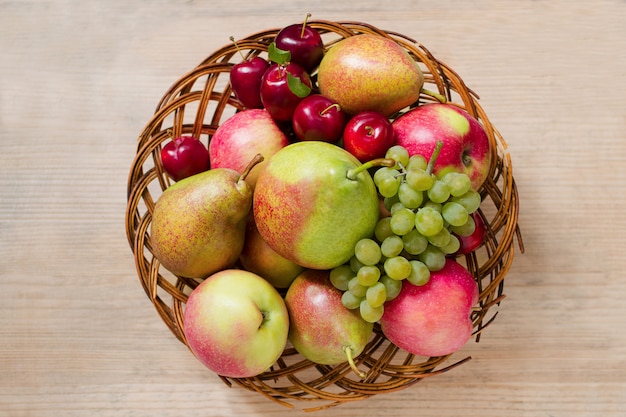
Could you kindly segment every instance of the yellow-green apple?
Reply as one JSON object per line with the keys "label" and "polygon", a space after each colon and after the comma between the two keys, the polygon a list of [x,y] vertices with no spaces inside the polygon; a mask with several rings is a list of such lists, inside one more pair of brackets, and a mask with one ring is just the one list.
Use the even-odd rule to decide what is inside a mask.
{"label": "yellow-green apple", "polygon": [[492,151],[489,138],[483,126],[466,111],[452,104],[446,103],[428,103],[417,107],[405,113],[393,121],[392,126],[396,144],[405,147],[410,155],[421,154],[428,160],[432,154],[437,141],[442,141],[443,145],[435,164],[433,173],[440,178],[448,172],[462,172],[468,175],[471,181],[473,189],[478,190],[489,174],[492,155]]}
{"label": "yellow-green apple", "polygon": [[285,296],[285,301],[290,317],[289,340],[296,350],[305,357],[315,363],[329,365],[334,365],[348,361],[356,373],[361,374],[356,368],[353,361],[364,349],[373,332],[373,324],[366,321],[361,317],[358,310],[348,310],[342,303],[342,296],[343,292],[334,287],[330,280],[330,270],[314,270],[308,269],[299,275],[290,286]]}
{"label": "yellow-green apple", "polygon": [[472,275],[461,265],[452,259],[447,259],[443,268],[438,271],[432,271],[428,282],[420,287],[404,280],[399,295],[385,304],[385,310],[380,322],[382,331],[391,342],[408,352],[424,356],[445,356],[458,350],[467,343],[471,336],[473,325],[470,318],[472,307],[476,305],[478,298],[478,287]]}
{"label": "yellow-green apple", "polygon": [[345,263],[354,255],[354,247],[360,239],[372,235],[379,216],[379,204],[376,188],[365,164],[361,164],[354,156],[338,146],[326,142],[314,141],[304,141],[291,144],[274,154],[258,177],[253,198],[253,215],[260,235],[278,254],[306,268],[319,269],[330,269]]}
{"label": "yellow-green apple", "polygon": [[229,118],[217,128],[209,143],[209,153],[211,168],[230,168],[240,172],[256,154],[261,154],[265,160],[252,169],[246,181],[254,188],[259,174],[268,159],[280,149],[289,144],[289,140],[267,111],[263,109],[246,109],[235,114]]}
{"label": "yellow-green apple", "polygon": [[394,40],[380,36],[368,34],[359,34],[343,39],[330,47],[322,59],[318,69],[318,84],[321,93],[338,103],[347,113],[354,114],[363,111],[376,111],[386,116],[390,116],[400,110],[414,103],[418,100],[424,82],[423,73],[417,62]]}
{"label": "yellow-green apple", "polygon": [[288,288],[291,283],[300,273],[304,271],[303,267],[283,257],[274,251],[263,239],[259,233],[253,218],[250,216],[247,221],[244,245],[239,259],[243,267],[247,270],[255,273],[263,277],[275,287],[281,289]]}
{"label": "yellow-green apple", "polygon": [[248,271],[236,269],[228,269],[217,272],[206,279],[192,291],[186,304],[183,315],[184,333],[188,346],[200,362],[217,374],[228,377],[242,378],[255,376],[269,369],[281,355],[286,345],[289,329],[289,316],[283,299],[274,287],[261,277]]}

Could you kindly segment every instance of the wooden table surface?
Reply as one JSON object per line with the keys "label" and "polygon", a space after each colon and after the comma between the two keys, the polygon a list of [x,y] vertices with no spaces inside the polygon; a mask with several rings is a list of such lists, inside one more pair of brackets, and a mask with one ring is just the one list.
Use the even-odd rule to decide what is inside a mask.
{"label": "wooden table surface", "polygon": [[506,299],[479,343],[469,343],[463,351],[473,357],[468,363],[402,391],[344,405],[319,413],[330,416],[495,416],[606,417],[626,415],[626,208],[626,2],[617,0],[581,1],[407,1],[379,2],[216,0],[212,1],[32,0],[0,3],[0,417],[81,416],[271,416],[304,415],[238,388],[228,388],[218,377],[204,369],[162,323],[139,284],[124,227],[127,177],[138,135],[167,87],[234,35],[237,39],[258,31],[301,21],[307,12],[320,19],[364,21],[414,37],[455,70],[481,98],[481,104],[508,143],[521,201],[520,221],[526,252],[517,256],[505,284]]}

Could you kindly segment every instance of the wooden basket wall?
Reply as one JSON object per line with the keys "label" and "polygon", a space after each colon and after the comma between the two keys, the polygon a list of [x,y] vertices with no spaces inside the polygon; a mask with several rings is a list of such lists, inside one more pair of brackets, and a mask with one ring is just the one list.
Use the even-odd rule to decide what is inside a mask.
{"label": "wooden basket wall", "polygon": [[[149,231],[155,201],[172,182],[163,169],[160,159],[161,146],[170,139],[186,133],[201,138],[206,145],[220,123],[243,108],[233,95],[228,81],[230,68],[242,59],[232,43],[216,51],[172,85],[159,102],[155,113],[138,138],[137,150],[128,179],[128,203],[126,213],[126,233],[133,252],[140,282],[163,321],[180,341],[186,344],[182,320],[184,305],[191,290],[199,284],[197,280],[175,276],[163,268],[152,254]],[[522,249],[518,228],[518,195],[505,142],[478,103],[478,98],[452,69],[434,57],[423,45],[403,35],[387,31],[359,22],[333,22],[317,20],[308,22],[321,33],[326,45],[359,33],[368,33],[391,38],[407,50],[422,67],[425,77],[425,88],[446,96],[449,102],[463,108],[480,121],[487,131],[492,147],[492,164],[489,177],[480,191],[483,199],[480,211],[488,228],[486,242],[481,248],[459,260],[475,277],[479,287],[480,310],[472,315],[477,342],[483,328],[493,320],[497,313],[489,312],[502,301],[504,278],[513,260],[515,235]],[[444,372],[470,358],[451,361],[450,356],[428,358],[411,355],[390,343],[376,324],[374,336],[355,363],[368,374],[366,380],[360,380],[345,363],[335,367],[312,364],[289,346],[271,370],[253,378],[222,378],[229,386],[234,384],[259,393],[286,406],[293,406],[296,401],[310,401],[311,409],[318,409],[406,388],[426,377]],[[236,41],[247,56],[264,55],[279,29],[270,29]],[[432,101],[431,97],[423,95],[418,103]]]}

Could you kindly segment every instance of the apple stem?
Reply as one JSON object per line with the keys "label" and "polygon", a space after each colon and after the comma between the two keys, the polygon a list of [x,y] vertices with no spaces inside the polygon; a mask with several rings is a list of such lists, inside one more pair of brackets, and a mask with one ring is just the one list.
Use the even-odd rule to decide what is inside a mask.
{"label": "apple stem", "polygon": [[339,111],[341,110],[341,106],[337,103],[335,103],[330,105],[321,111],[320,112],[319,114],[323,116],[325,114],[333,108],[336,108],[338,112]]}
{"label": "apple stem", "polygon": [[389,158],[377,158],[366,162],[352,169],[348,170],[347,174],[347,178],[351,180],[356,180],[357,175],[363,171],[367,170],[375,166],[381,166],[392,167],[396,165],[396,160]]}
{"label": "apple stem", "polygon": [[436,143],[435,148],[428,162],[428,163],[426,171],[429,175],[433,172],[434,166],[438,157],[443,146],[443,141],[439,140]]}
{"label": "apple stem", "polygon": [[239,53],[244,61],[246,60],[246,58],[241,50],[238,45],[233,36],[230,36],[229,38],[234,45],[236,49]]}
{"label": "apple stem", "polygon": [[352,353],[352,348],[349,346],[343,346],[344,353],[345,353],[349,364],[351,369],[361,378],[364,379],[367,375],[366,373],[358,369],[354,361],[354,359]]}
{"label": "apple stem", "polygon": [[422,93],[435,99],[441,103],[445,103],[449,100],[443,95],[439,93],[426,89],[422,88],[420,91]]}
{"label": "apple stem", "polygon": [[264,160],[264,157],[259,153],[258,152],[248,164],[244,170],[241,174],[239,178],[239,181],[244,181],[252,169],[256,165]]}
{"label": "apple stem", "polygon": [[300,37],[303,38],[305,33],[306,26],[309,18],[311,17],[311,13],[307,13],[307,14],[305,17],[305,19],[302,26],[301,33]]}

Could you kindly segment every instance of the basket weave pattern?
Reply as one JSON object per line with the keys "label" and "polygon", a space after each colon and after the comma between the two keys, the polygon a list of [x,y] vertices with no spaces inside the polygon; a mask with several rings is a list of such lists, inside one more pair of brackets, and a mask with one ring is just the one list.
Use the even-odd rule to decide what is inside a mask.
{"label": "basket weave pattern", "polygon": [[[242,59],[232,43],[213,53],[172,85],[159,102],[153,116],[139,136],[136,153],[128,178],[128,202],[126,212],[126,232],[135,260],[139,279],[149,299],[166,325],[181,342],[186,344],[182,321],[184,305],[190,292],[199,284],[198,280],[176,276],[164,269],[152,254],[149,231],[154,205],[160,195],[172,182],[163,169],[160,159],[161,146],[170,139],[185,134],[199,137],[206,145],[220,123],[243,108],[233,95],[228,81],[230,68]],[[452,69],[434,57],[423,45],[401,34],[385,31],[361,22],[334,22],[315,20],[308,23],[320,32],[327,47],[343,38],[364,32],[391,38],[405,49],[422,67],[425,79],[424,88],[444,95],[449,102],[463,108],[482,123],[491,141],[492,163],[488,178],[480,190],[484,202],[479,210],[488,229],[485,245],[460,260],[473,275],[478,283],[480,308],[473,312],[474,334],[477,342],[484,327],[492,322],[497,313],[489,312],[502,301],[504,278],[513,261],[515,236],[523,250],[518,228],[518,197],[506,143],[478,103],[478,98]],[[259,393],[288,407],[296,400],[316,401],[323,400],[326,404],[316,409],[361,399],[377,394],[404,389],[423,379],[446,371],[470,358],[453,361],[450,365],[450,356],[429,358],[414,356],[391,344],[376,325],[373,337],[362,354],[354,362],[367,373],[367,379],[361,380],[352,372],[347,363],[332,367],[314,364],[301,356],[289,345],[272,369],[254,378],[222,378],[229,386],[234,384]],[[241,51],[250,56],[265,54],[279,29],[270,29],[236,41]],[[433,101],[432,97],[423,94],[418,103]]]}

